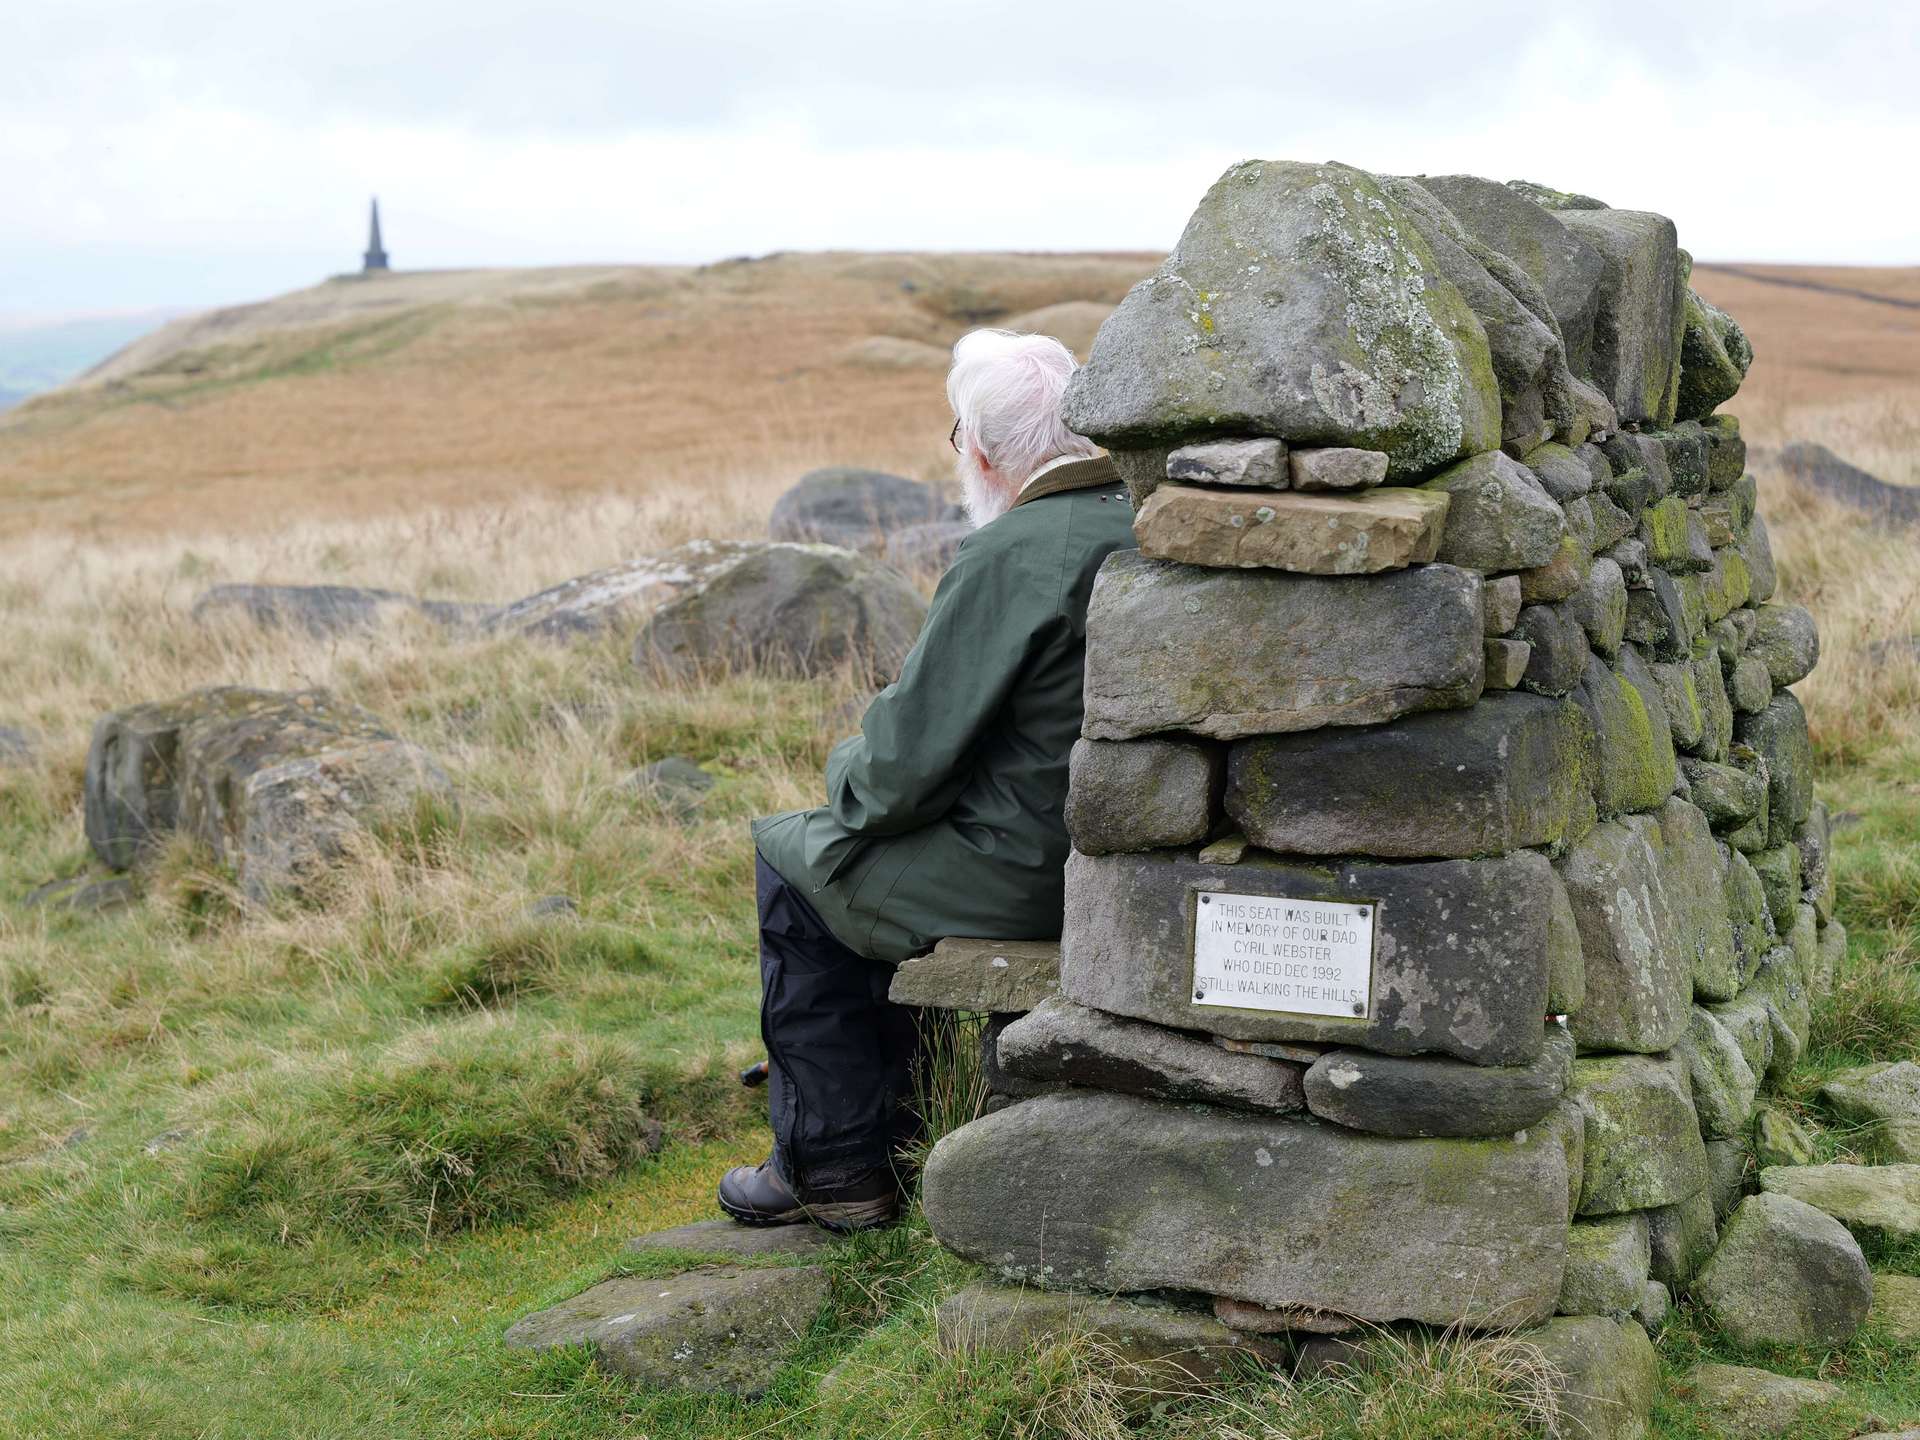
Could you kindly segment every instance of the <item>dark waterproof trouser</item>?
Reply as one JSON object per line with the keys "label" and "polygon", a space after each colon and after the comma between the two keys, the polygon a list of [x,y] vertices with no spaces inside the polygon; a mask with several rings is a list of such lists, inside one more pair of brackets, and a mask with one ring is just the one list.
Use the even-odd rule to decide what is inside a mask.
{"label": "dark waterproof trouser", "polygon": [[875,1168],[893,1165],[896,1149],[910,1141],[919,1126],[911,1105],[918,1044],[918,1012],[886,999],[894,967],[861,956],[832,935],[808,901],[759,856],[755,858],[763,988],[761,1029],[769,1060],[768,1091],[776,1170],[798,1194],[844,1183]]}

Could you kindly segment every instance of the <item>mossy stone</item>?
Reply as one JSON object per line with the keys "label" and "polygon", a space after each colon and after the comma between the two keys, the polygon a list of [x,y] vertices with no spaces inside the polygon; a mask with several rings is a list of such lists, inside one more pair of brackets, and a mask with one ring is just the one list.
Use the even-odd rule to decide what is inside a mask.
{"label": "mossy stone", "polygon": [[1597,1219],[1575,1221],[1569,1228],[1567,1268],[1556,1310],[1561,1315],[1628,1315],[1642,1302],[1648,1280],[1651,1253],[1647,1216],[1640,1211]]}
{"label": "mossy stone", "polygon": [[1706,1157],[1683,1063],[1674,1057],[1638,1055],[1582,1057],[1575,1062],[1571,1095],[1585,1119],[1584,1177],[1580,1213],[1585,1218],[1674,1205],[1700,1193],[1707,1185]]}

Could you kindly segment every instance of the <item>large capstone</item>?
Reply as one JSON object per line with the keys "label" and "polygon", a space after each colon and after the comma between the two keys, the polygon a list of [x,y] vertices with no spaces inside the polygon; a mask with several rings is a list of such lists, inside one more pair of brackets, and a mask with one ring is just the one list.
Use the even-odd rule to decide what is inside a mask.
{"label": "large capstone", "polygon": [[1416,475],[1458,457],[1497,448],[1501,433],[1499,393],[1483,326],[1457,288],[1444,277],[1415,217],[1389,198],[1375,178],[1346,166],[1250,161],[1234,166],[1206,193],[1172,254],[1154,276],[1136,286],[1101,328],[1087,364],[1069,385],[1065,413],[1071,428],[1110,446],[1136,450],[1211,435],[1278,435],[1293,445],[1353,446],[1387,452],[1392,476]]}
{"label": "large capstone", "polygon": [[1275,852],[1321,855],[1362,854],[1384,857],[1466,857],[1550,844],[1564,838],[1582,785],[1586,722],[1572,703],[1513,693],[1488,696],[1470,708],[1402,718],[1388,725],[1299,735],[1260,736],[1237,742],[1230,751],[1225,809],[1251,841]]}
{"label": "large capstone", "polygon": [[1026,1101],[949,1133],[927,1162],[922,1194],[929,1223],[940,1243],[1017,1281],[1109,1293],[1167,1289],[1197,1291],[1274,1308],[1300,1307],[1375,1321],[1516,1325],[1551,1315],[1561,1288],[1566,1246],[1566,1150],[1547,1126],[1521,1140],[1387,1140],[1306,1121],[1253,1117],[1108,1094],[1063,1092]]}
{"label": "large capstone", "polygon": [[1552,1026],[1540,1057],[1524,1066],[1478,1066],[1447,1058],[1387,1056],[1356,1049],[1337,1049],[1322,1055],[1305,1073],[1306,1106],[1320,1118],[1371,1133],[1395,1136],[1510,1136],[1537,1124],[1555,1108],[1569,1083],[1573,1057],[1572,1038],[1560,1027]]}
{"label": "large capstone", "polygon": [[[1202,863],[1189,852],[1161,851],[1137,855],[1071,856],[1067,864],[1062,987],[1068,998],[1093,1008],[1177,1028],[1241,1039],[1352,1044],[1386,1054],[1444,1053],[1482,1065],[1526,1064],[1541,1054],[1548,984],[1551,877],[1546,860],[1530,851],[1487,860],[1311,866],[1251,855],[1233,865]],[[1196,1002],[1194,944],[1199,896],[1220,893],[1366,901],[1375,904],[1375,955],[1371,1000],[1365,1016],[1328,1018]]]}
{"label": "large capstone", "polygon": [[1483,674],[1481,583],[1477,574],[1445,565],[1429,565],[1376,577],[1331,578],[1203,568],[1152,560],[1132,550],[1109,556],[1096,579],[1088,612],[1084,734],[1093,739],[1122,739],[1178,729],[1218,738],[1372,723],[1415,712],[1471,705],[1481,694]]}
{"label": "large capstone", "polygon": [[1707,1183],[1706,1159],[1684,1064],[1675,1057],[1619,1055],[1583,1057],[1575,1062],[1571,1094],[1585,1121],[1584,1178],[1579,1213],[1588,1218],[1676,1204],[1703,1192]]}
{"label": "large capstone", "polygon": [[1653,213],[1610,209],[1560,212],[1558,219],[1601,254],[1605,264],[1593,334],[1590,376],[1612,402],[1621,422],[1670,423],[1676,412],[1689,266],[1678,249],[1674,222]]}
{"label": "large capstone", "polygon": [[1584,1049],[1662,1052],[1674,1044],[1686,1030],[1692,990],[1692,956],[1680,941],[1684,930],[1664,883],[1662,857],[1666,846],[1656,818],[1635,814],[1598,825],[1571,848],[1561,868],[1580,935],[1585,981],[1584,1001],[1572,1017],[1573,1033]]}
{"label": "large capstone", "polygon": [[1873,1299],[1872,1276],[1858,1244],[1841,1224],[1809,1205],[1780,1194],[1764,1193],[1744,1199],[1729,1220],[1719,1245],[1693,1284],[1695,1298],[1728,1336],[1743,1345],[1784,1344],[1835,1347],[1845,1344],[1866,1318]]}

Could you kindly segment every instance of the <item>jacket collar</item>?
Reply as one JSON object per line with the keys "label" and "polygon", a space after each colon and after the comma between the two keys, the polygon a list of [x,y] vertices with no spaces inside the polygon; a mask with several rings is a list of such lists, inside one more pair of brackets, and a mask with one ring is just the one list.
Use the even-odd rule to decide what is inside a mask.
{"label": "jacket collar", "polygon": [[1044,465],[1034,472],[1022,486],[1010,509],[1039,498],[1069,491],[1121,485],[1122,481],[1112,460],[1107,454],[1091,457],[1062,456]]}

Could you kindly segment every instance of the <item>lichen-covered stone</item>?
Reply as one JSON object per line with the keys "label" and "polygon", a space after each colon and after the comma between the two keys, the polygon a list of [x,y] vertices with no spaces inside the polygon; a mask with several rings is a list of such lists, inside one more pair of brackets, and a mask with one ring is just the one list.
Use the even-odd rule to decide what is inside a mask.
{"label": "lichen-covered stone", "polygon": [[1765,996],[1750,983],[1735,1000],[1706,1007],[1733,1037],[1753,1073],[1763,1079],[1770,1069],[1772,1054],[1772,1031],[1771,1008]]}
{"label": "lichen-covered stone", "polygon": [[1548,930],[1549,974],[1548,1015],[1568,1016],[1582,1007],[1585,995],[1584,959],[1578,924],[1564,880],[1556,870],[1550,878],[1550,905]]}
{"label": "lichen-covered stone", "polygon": [[1790,691],[1780,691],[1760,713],[1741,717],[1736,724],[1736,738],[1756,751],[1764,759],[1769,777],[1769,845],[1789,844],[1797,828],[1808,818],[1812,801],[1812,755],[1805,714],[1796,697]]}
{"label": "lichen-covered stone", "polygon": [[1751,987],[1766,998],[1773,1039],[1772,1055],[1763,1079],[1768,1086],[1779,1087],[1803,1054],[1811,1027],[1811,996],[1803,979],[1799,960],[1789,946],[1781,945],[1763,955]]}
{"label": "lichen-covered stone", "polygon": [[1744,1135],[1749,1127],[1759,1082],[1733,1036],[1710,1011],[1697,1006],[1692,1009],[1687,1035],[1674,1047],[1688,1070],[1693,1101],[1704,1137],[1733,1139]]}
{"label": "lichen-covered stone", "polygon": [[1449,497],[1426,491],[1391,487],[1345,496],[1206,488],[1171,483],[1156,489],[1140,510],[1134,526],[1141,553],[1159,559],[1226,568],[1266,568],[1308,575],[1367,575],[1433,560],[1440,541]]}
{"label": "lichen-covered stone", "polygon": [[1775,946],[1777,938],[1766,900],[1765,886],[1745,855],[1727,845],[1722,852],[1724,888],[1739,972],[1743,986],[1756,975],[1760,958]]}
{"label": "lichen-covered stone", "polygon": [[1480,695],[1483,677],[1481,582],[1473,573],[1438,563],[1375,577],[1314,577],[1176,565],[1124,550],[1109,557],[1096,579],[1088,614],[1084,733],[1091,739],[1121,739],[1179,729],[1219,738],[1378,722],[1408,713],[1469,705]]}
{"label": "lichen-covered stone", "polygon": [[1671,220],[1650,213],[1621,210],[1563,211],[1559,219],[1600,253],[1605,264],[1595,325],[1589,376],[1613,402],[1621,422],[1670,423],[1676,412],[1685,319],[1684,301],[1688,268],[1677,247],[1677,233]]}
{"label": "lichen-covered stone", "polygon": [[1000,1065],[1013,1076],[1044,1085],[1071,1085],[1167,1100],[1206,1103],[1234,1109],[1276,1114],[1299,1110],[1303,1107],[1302,1065],[1256,1055],[1231,1052],[1209,1042],[1160,1027],[1095,1011],[1055,996],[999,1032],[996,1054]]}
{"label": "lichen-covered stone", "polygon": [[942,1299],[935,1309],[936,1340],[943,1352],[962,1357],[990,1350],[1021,1356],[1050,1341],[1088,1339],[1101,1346],[1103,1359],[1121,1384],[1158,1394],[1225,1382],[1243,1372],[1248,1361],[1270,1366],[1287,1358],[1287,1344],[1235,1331],[1208,1314],[1167,1304],[1153,1304],[1112,1297],[1050,1292],[1027,1287],[976,1283]]}
{"label": "lichen-covered stone", "polygon": [[[1745,476],[1747,445],[1742,437],[1738,418],[1729,414],[1722,414],[1703,419],[1701,425],[1708,447],[1709,488],[1715,492],[1727,491],[1751,477]],[[1748,514],[1752,513],[1749,503]]]}
{"label": "lichen-covered stone", "polygon": [[1421,226],[1366,173],[1345,166],[1251,161],[1232,166],[1204,197],[1172,253],[1154,276],[1134,287],[1105,324],[1066,394],[1065,419],[1078,432],[1123,449],[1220,433],[1284,436],[1292,446],[1350,445],[1389,453],[1395,475],[1418,474],[1455,458],[1498,447],[1500,436],[1499,392],[1483,327],[1455,286],[1445,279]]}
{"label": "lichen-covered stone", "polygon": [[[1767,779],[1757,765],[1745,766],[1721,764],[1689,756],[1680,760],[1681,769],[1687,780],[1696,806],[1700,808],[1716,831],[1736,829],[1763,815],[1767,797]],[[1661,667],[1653,667],[1657,676]]]}
{"label": "lichen-covered stone", "polygon": [[1526,1335],[1548,1364],[1558,1420],[1558,1433],[1574,1440],[1645,1440],[1660,1381],[1658,1357],[1644,1330],[1634,1322],[1604,1316],[1562,1317]]}
{"label": "lichen-covered stone", "polygon": [[1681,1202],[1648,1211],[1652,1276],[1676,1291],[1683,1289],[1718,1243],[1719,1231],[1710,1188],[1704,1188]]}
{"label": "lichen-covered stone", "polygon": [[1587,1218],[1675,1204],[1702,1191],[1707,1181],[1705,1153],[1683,1063],[1671,1056],[1611,1055],[1578,1058],[1569,1092],[1585,1121],[1584,1174],[1579,1214]]}
{"label": "lichen-covered stone", "polygon": [[664,1388],[723,1393],[749,1398],[765,1394],[829,1293],[829,1278],[817,1265],[747,1269],[705,1269],[667,1278],[630,1276],[611,1279],[558,1306],[523,1318],[507,1330],[504,1342],[509,1348],[539,1351],[574,1345],[589,1346],[601,1367],[628,1378]]}
{"label": "lichen-covered stone", "polygon": [[1591,552],[1574,534],[1565,534],[1553,558],[1544,565],[1521,572],[1523,600],[1528,604],[1555,603],[1565,600],[1576,593],[1587,578],[1592,562]]}
{"label": "lichen-covered stone", "polygon": [[1736,715],[1749,716],[1763,712],[1771,700],[1774,692],[1765,662],[1757,656],[1747,655],[1737,661],[1728,676],[1728,694]]}
{"label": "lichen-covered stone", "polygon": [[[1540,1055],[1548,976],[1549,867],[1542,857],[1525,851],[1496,859],[1395,864],[1290,865],[1251,853],[1233,866],[1202,864],[1188,852],[1161,851],[1143,855],[1068,858],[1062,976],[1064,994],[1083,1005],[1172,1027],[1242,1039],[1354,1044],[1386,1054],[1442,1053],[1486,1065],[1524,1064]],[[1364,1018],[1321,1018],[1194,1003],[1192,943],[1197,896],[1204,891],[1311,898],[1362,897],[1377,903],[1372,1007]]]}
{"label": "lichen-covered stone", "polygon": [[1601,824],[1573,846],[1560,866],[1580,932],[1586,993],[1570,1024],[1581,1048],[1656,1053],[1669,1049],[1685,1031],[1692,992],[1692,956],[1679,940],[1683,930],[1664,884],[1662,860],[1665,844],[1657,819],[1633,814]]}
{"label": "lichen-covered stone", "polygon": [[1521,611],[1514,627],[1514,636],[1530,645],[1529,663],[1522,681],[1525,688],[1535,693],[1552,697],[1567,696],[1578,686],[1592,654],[1584,631],[1565,604],[1556,606],[1529,606]]}
{"label": "lichen-covered stone", "polygon": [[1837,1073],[1821,1087],[1820,1096],[1840,1119],[1857,1124],[1883,1127],[1893,1124],[1920,1124],[1920,1065],[1909,1059],[1896,1062],[1878,1062]]}
{"label": "lichen-covered stone", "polygon": [[922,1194],[928,1223],[942,1244],[1015,1280],[1110,1293],[1162,1289],[1198,1291],[1271,1307],[1300,1306],[1366,1320],[1513,1325],[1550,1315],[1562,1283],[1566,1239],[1566,1157],[1560,1139],[1543,1126],[1523,1140],[1389,1140],[1307,1121],[1243,1115],[1094,1092],[1064,1092],[1023,1102],[947,1134],[927,1161]]}
{"label": "lichen-covered stone", "polygon": [[1807,820],[1794,832],[1794,845],[1801,851],[1803,892],[1815,907],[1823,923],[1830,918],[1835,900],[1836,877],[1832,862],[1829,812],[1825,804],[1816,800],[1810,806]]}
{"label": "lichen-covered stone", "polygon": [[1756,1162],[1760,1167],[1812,1165],[1817,1158],[1817,1143],[1813,1132],[1790,1113],[1776,1106],[1762,1106],[1754,1116],[1753,1139]]}
{"label": "lichen-covered stone", "polygon": [[1630,588],[1625,637],[1662,661],[1688,659],[1706,627],[1704,602],[1698,582],[1682,584],[1683,577],[1677,578],[1658,566],[1648,565],[1645,588]]}
{"label": "lichen-covered stone", "polygon": [[1666,451],[1671,479],[1671,494],[1682,497],[1692,497],[1707,494],[1709,487],[1709,443],[1703,426],[1693,420],[1680,420],[1667,428],[1652,432],[1653,437]]}
{"label": "lichen-covered stone", "polygon": [[1734,727],[1734,715],[1724,682],[1724,673],[1717,658],[1710,652],[1690,660],[1689,665],[1694,677],[1696,692],[1700,699],[1703,722],[1701,739],[1693,752],[1707,760],[1722,761],[1729,757]]}
{"label": "lichen-covered stone", "polygon": [[1293,488],[1302,491],[1355,491],[1381,485],[1387,477],[1390,457],[1383,452],[1349,447],[1318,447],[1291,451],[1288,457],[1288,471]]}
{"label": "lichen-covered stone", "polygon": [[1611,465],[1613,480],[1607,487],[1608,493],[1625,509],[1636,516],[1646,507],[1664,498],[1672,488],[1672,478],[1664,447],[1654,437],[1630,431],[1616,431],[1599,444]]}
{"label": "lichen-covered stone", "polygon": [[1184,739],[1152,737],[1125,741],[1079,740],[1070,753],[1065,823],[1076,847],[1089,854],[1199,843],[1209,836],[1224,780],[1225,755],[1221,747]]}
{"label": "lichen-covered stone", "polygon": [[1702,419],[1735,395],[1753,360],[1753,351],[1744,333],[1732,317],[1689,289],[1685,297],[1684,320],[1676,414],[1683,418]]}
{"label": "lichen-covered stone", "polygon": [[1600,655],[1611,658],[1617,655],[1623,640],[1626,620],[1627,593],[1622,572],[1613,560],[1602,557],[1592,561],[1580,585],[1567,599],[1568,611],[1586,633],[1591,648]]}
{"label": "lichen-covered stone", "polygon": [[1446,1058],[1385,1056],[1354,1049],[1333,1050],[1320,1057],[1305,1073],[1306,1106],[1319,1118],[1371,1133],[1396,1136],[1450,1137],[1511,1135],[1529,1128],[1551,1113],[1568,1087],[1573,1057],[1572,1038],[1559,1026],[1550,1026],[1542,1055],[1526,1066],[1477,1066]]}
{"label": "lichen-covered stone", "polygon": [[1286,489],[1290,482],[1287,446],[1278,438],[1261,438],[1210,441],[1183,446],[1168,453],[1165,469],[1168,480],[1195,484],[1241,486],[1272,490]]}
{"label": "lichen-covered stone", "polygon": [[1745,605],[1750,596],[1751,576],[1743,556],[1733,547],[1715,549],[1708,547],[1712,565],[1701,577],[1704,613],[1709,623],[1715,623]]}
{"label": "lichen-covered stone", "polygon": [[1566,526],[1564,513],[1529,470],[1504,454],[1496,451],[1474,455],[1439,474],[1422,488],[1445,493],[1451,498],[1438,556],[1444,563],[1487,571],[1521,571],[1548,564],[1558,551]]}
{"label": "lichen-covered stone", "polygon": [[1693,1295],[1719,1327],[1739,1345],[1784,1344],[1836,1347],[1847,1342],[1863,1323],[1872,1302],[1872,1277],[1858,1245],[1840,1224],[1813,1207],[1782,1194],[1764,1193],[1745,1198],[1732,1214],[1716,1250],[1695,1281]]}
{"label": "lichen-covered stone", "polygon": [[1751,866],[1761,881],[1773,927],[1778,934],[1784,935],[1789,933],[1802,892],[1801,875],[1802,857],[1797,847],[1790,844],[1782,844],[1749,856]]}
{"label": "lichen-covered stone", "polygon": [[1643,1300],[1649,1278],[1650,1244],[1647,1217],[1641,1211],[1590,1220],[1576,1220],[1569,1229],[1567,1267],[1556,1311],[1563,1315],[1623,1315],[1631,1313]]}
{"label": "lichen-covered stone", "polygon": [[1777,589],[1777,568],[1771,549],[1769,533],[1763,517],[1755,515],[1738,545],[1747,563],[1750,575],[1750,603],[1757,605],[1770,601]]}
{"label": "lichen-covered stone", "polygon": [[1705,816],[1693,805],[1677,798],[1669,800],[1657,811],[1662,841],[1661,878],[1677,923],[1673,939],[1691,959],[1694,994],[1711,1001],[1732,999],[1743,980],[1726,901],[1723,864]]}
{"label": "lichen-covered stone", "polygon": [[1591,781],[1596,804],[1602,817],[1652,808],[1674,792],[1677,773],[1671,728],[1655,681],[1637,654],[1625,649],[1613,667],[1596,657],[1589,660],[1573,698],[1588,717],[1592,730]]}
{"label": "lichen-covered stone", "polygon": [[1763,1191],[1791,1196],[1835,1218],[1849,1228],[1883,1232],[1894,1237],[1920,1236],[1920,1164],[1859,1165],[1828,1164],[1763,1168],[1759,1177]]}
{"label": "lichen-covered stone", "polygon": [[[1691,752],[1698,749],[1705,735],[1706,716],[1690,664],[1655,662],[1647,666],[1658,688],[1676,749]],[[1681,758],[1682,773],[1691,791],[1693,773],[1686,758]]]}
{"label": "lichen-covered stone", "polygon": [[1588,495],[1593,487],[1593,475],[1587,464],[1565,445],[1549,442],[1526,453],[1522,462],[1555,501],[1564,507],[1576,499]]}
{"label": "lichen-covered stone", "polygon": [[[1467,709],[1406,717],[1383,726],[1247,738],[1231,746],[1225,804],[1228,815],[1255,844],[1279,853],[1319,855],[1361,854],[1385,858],[1468,857],[1550,844],[1564,837],[1583,778],[1584,722],[1575,705],[1531,695],[1494,695]],[[1406,804],[1410,792],[1423,796],[1417,807]]]}
{"label": "lichen-covered stone", "polygon": [[1750,652],[1762,661],[1775,688],[1782,688],[1795,684],[1812,671],[1818,661],[1820,650],[1817,626],[1810,613],[1800,605],[1773,603],[1758,607],[1756,628]]}
{"label": "lichen-covered stone", "polygon": [[1840,1428],[1810,1430],[1831,1414],[1836,1426],[1851,1433],[1854,1427],[1837,1412],[1846,1392],[1833,1383],[1779,1375],[1759,1368],[1707,1363],[1695,1366],[1680,1382],[1680,1392],[1714,1435],[1726,1440],[1782,1440],[1786,1437],[1814,1433],[1844,1433]]}

